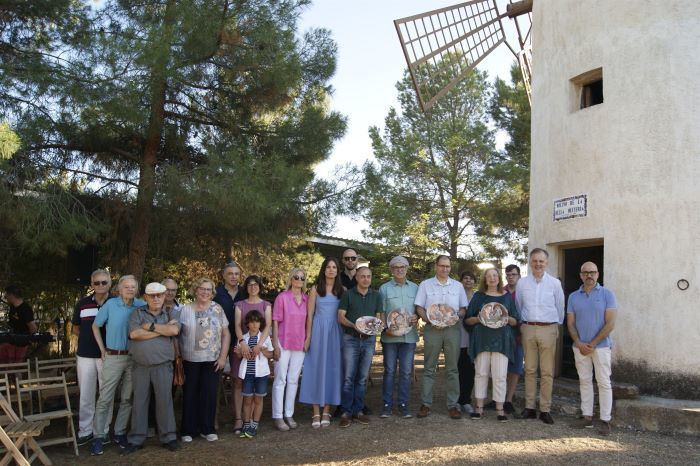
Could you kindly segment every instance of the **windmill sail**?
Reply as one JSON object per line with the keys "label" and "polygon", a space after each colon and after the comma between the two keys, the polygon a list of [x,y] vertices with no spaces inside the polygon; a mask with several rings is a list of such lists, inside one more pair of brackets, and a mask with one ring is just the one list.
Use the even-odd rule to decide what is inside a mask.
{"label": "windmill sail", "polygon": [[505,14],[499,15],[495,0],[474,0],[396,20],[394,22],[421,107],[424,111],[432,107],[437,100],[449,91],[499,45],[505,43],[518,58],[522,69],[526,87],[529,92],[531,55],[524,51],[525,42],[518,27],[519,42],[521,53],[516,53],[506,40],[501,19],[506,16],[513,18],[531,12],[533,0],[526,0],[509,4]]}

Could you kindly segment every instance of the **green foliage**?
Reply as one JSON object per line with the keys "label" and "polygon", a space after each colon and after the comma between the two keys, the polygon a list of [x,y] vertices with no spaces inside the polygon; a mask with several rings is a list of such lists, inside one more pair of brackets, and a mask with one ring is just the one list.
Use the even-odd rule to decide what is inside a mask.
{"label": "green foliage", "polygon": [[480,255],[491,245],[473,233],[485,223],[484,213],[493,195],[494,183],[487,170],[495,155],[492,131],[486,125],[486,111],[491,91],[484,74],[475,70],[424,114],[418,106],[408,73],[397,85],[401,107],[401,115],[393,107],[386,118],[383,133],[377,127],[369,128],[377,164],[366,168],[365,172],[367,183],[361,205],[366,206],[365,215],[371,227],[365,234],[396,248],[424,263],[437,251],[447,251],[454,257],[467,251],[474,256]]}
{"label": "green foliage", "polygon": [[[248,1],[171,0],[155,3],[111,0],[96,8],[71,0],[44,0],[40,2],[17,2],[0,21],[0,52],[5,59],[0,69],[0,102],[3,116],[13,121],[24,145],[12,158],[12,171],[18,174],[9,194],[59,185],[102,208],[96,223],[103,227],[102,249],[116,269],[141,274],[149,258],[172,260],[202,251],[204,244],[225,255],[233,239],[240,238],[265,244],[301,234],[326,223],[332,213],[330,185],[314,179],[313,166],[327,157],[334,141],[345,132],[345,117],[328,109],[329,79],[334,72],[337,47],[326,29],[310,30],[299,38],[296,23],[308,0]],[[53,246],[58,249],[87,240],[59,234]],[[67,218],[51,225],[70,223]]]}
{"label": "green foliage", "polygon": [[2,122],[0,125],[0,160],[9,159],[14,153],[18,151],[21,146],[21,141],[19,137],[10,127],[8,123]]}

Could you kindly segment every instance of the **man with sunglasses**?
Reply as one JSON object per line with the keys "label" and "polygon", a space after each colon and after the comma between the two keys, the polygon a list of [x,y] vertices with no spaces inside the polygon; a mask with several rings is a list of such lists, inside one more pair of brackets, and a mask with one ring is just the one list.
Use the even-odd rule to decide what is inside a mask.
{"label": "man with sunglasses", "polygon": [[356,269],[358,261],[358,254],[352,249],[347,249],[342,253],[342,258],[344,269],[341,273],[341,281],[344,287],[348,290],[355,287],[357,285],[356,274]]}
{"label": "man with sunglasses", "polygon": [[[92,324],[102,305],[110,298],[111,278],[108,272],[103,269],[97,269],[91,275],[90,285],[93,292],[76,302],[72,319],[73,334],[78,336],[77,357],[77,373],[80,396],[79,405],[79,421],[78,444],[83,445],[89,442],[93,437],[93,426],[95,410],[97,387],[102,385],[102,375],[103,363],[100,350],[92,331]],[[112,417],[112,411],[110,408],[107,417],[110,425]],[[103,327],[102,332],[102,339],[106,338]],[[108,432],[103,432],[106,439]]]}
{"label": "man with sunglasses", "polygon": [[584,417],[576,427],[593,428],[593,411],[594,393],[592,380],[594,370],[598,386],[601,424],[598,431],[601,435],[609,435],[611,431],[610,426],[613,396],[611,382],[611,351],[612,343],[610,335],[614,327],[618,307],[614,293],[598,283],[599,272],[596,263],[586,262],[581,266],[580,275],[583,285],[569,295],[567,310],[567,326],[572,339],[575,363],[579,377],[581,397],[581,409]]}

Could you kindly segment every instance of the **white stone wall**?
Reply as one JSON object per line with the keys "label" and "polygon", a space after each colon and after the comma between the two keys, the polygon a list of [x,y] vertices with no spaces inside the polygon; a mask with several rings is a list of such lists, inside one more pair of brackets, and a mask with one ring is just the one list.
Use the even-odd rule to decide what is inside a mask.
{"label": "white stone wall", "polygon": [[[559,277],[562,243],[600,238],[604,240],[605,284],[616,293],[620,308],[614,337],[616,362],[645,363],[650,370],[700,376],[700,0],[535,0],[533,15],[533,62],[532,156],[529,247],[545,246],[551,252],[550,273]],[[569,79],[602,66],[605,103],[578,111],[578,98]],[[588,193],[588,217],[554,223],[552,219],[553,199]],[[691,283],[688,291],[680,291],[675,284],[682,277]]]}

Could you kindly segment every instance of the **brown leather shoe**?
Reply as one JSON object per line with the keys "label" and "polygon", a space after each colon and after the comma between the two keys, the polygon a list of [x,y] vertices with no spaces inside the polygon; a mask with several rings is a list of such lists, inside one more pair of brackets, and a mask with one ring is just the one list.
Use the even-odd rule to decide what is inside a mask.
{"label": "brown leather shoe", "polygon": [[611,431],[611,427],[610,422],[602,421],[601,422],[597,430],[598,433],[603,436],[607,436],[610,435]]}
{"label": "brown leather shoe", "polygon": [[430,407],[426,405],[421,405],[421,406],[416,416],[417,417],[419,418],[423,418],[427,417],[430,413]]}
{"label": "brown leather shoe", "polygon": [[352,419],[348,416],[344,414],[340,417],[339,426],[341,428],[346,428],[350,426],[352,422]]}
{"label": "brown leather shoe", "polygon": [[359,414],[352,417],[353,421],[356,421],[361,424],[367,425],[370,421],[369,417],[361,412]]}
{"label": "brown leather shoe", "polygon": [[554,424],[554,420],[549,412],[540,412],[539,419],[546,424],[550,425]]}
{"label": "brown leather shoe", "polygon": [[451,407],[448,411],[448,414],[451,419],[453,419],[457,420],[462,418],[462,416],[459,410],[455,407]]}

